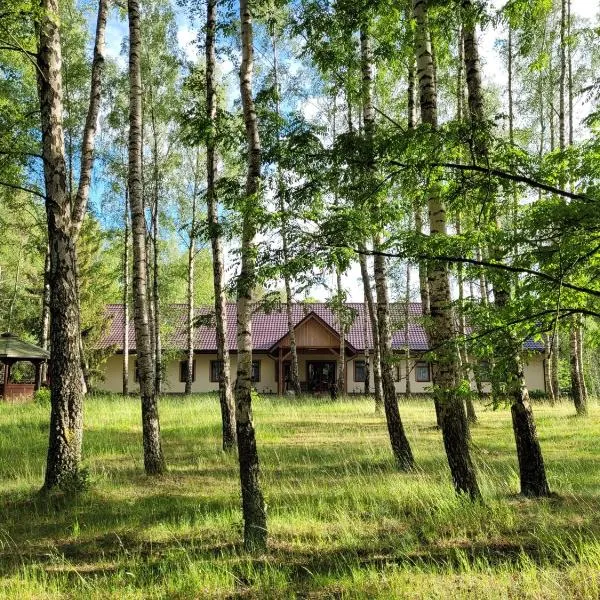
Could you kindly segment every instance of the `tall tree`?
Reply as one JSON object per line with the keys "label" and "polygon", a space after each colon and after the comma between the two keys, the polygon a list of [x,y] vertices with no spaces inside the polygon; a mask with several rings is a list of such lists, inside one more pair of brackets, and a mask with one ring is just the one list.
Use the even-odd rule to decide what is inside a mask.
{"label": "tall tree", "polygon": [[[398,465],[401,469],[410,469],[414,467],[414,457],[401,419],[396,395],[393,371],[394,367],[392,347],[392,337],[390,317],[388,280],[386,259],[380,251],[382,246],[381,233],[376,233],[373,240],[374,258],[374,274],[377,303],[377,316],[383,400],[388,430],[393,452]],[[362,81],[362,107],[366,154],[365,169],[370,180],[370,185],[375,189],[375,157],[374,153],[375,111],[373,99],[373,55],[371,37],[368,21],[360,30]],[[373,212],[376,227],[382,229],[380,199],[376,194]]]}
{"label": "tall tree", "polygon": [[128,0],[129,40],[129,152],[128,187],[131,224],[132,229],[134,318],[136,337],[137,367],[140,386],[143,438],[144,467],[147,475],[155,475],[163,473],[166,467],[161,444],[159,415],[149,322],[148,289],[148,268],[146,238],[146,225],[142,189],[142,97],[141,54],[142,48],[139,0]]}
{"label": "tall tree", "polygon": [[67,194],[65,152],[63,126],[63,96],[61,67],[62,59],[57,0],[42,0],[38,34],[37,73],[42,131],[42,140],[50,264],[50,296],[51,314],[50,331],[52,358],[50,369],[51,385],[51,408],[49,444],[44,488],[49,489],[58,486],[67,479],[77,475],[80,461],[83,430],[83,376],[81,365],[76,241],[86,212],[94,156],[93,152],[101,95],[102,73],[104,58],[104,40],[108,6],[107,0],[99,0],[88,110],[83,135],[78,188],[74,199]]}
{"label": "tall tree", "polygon": [[129,297],[130,293],[129,284],[130,280],[129,243],[130,230],[129,223],[129,204],[127,187],[125,190],[125,203],[123,231],[123,265],[122,269],[123,287],[123,338],[122,342],[123,346],[122,381],[122,394],[126,397],[129,393],[129,315],[129,310],[130,306]]}
{"label": "tall tree", "polygon": [[279,81],[277,43],[274,19],[269,23],[271,38],[273,61],[273,72],[275,100],[276,135],[276,157],[278,206],[280,214],[280,220],[285,298],[288,333],[288,337],[290,344],[290,378],[292,389],[297,396],[301,394],[296,338],[293,317],[293,298],[291,280],[291,275],[288,269],[290,261],[289,236],[289,210],[286,204],[287,192],[281,162],[281,135],[280,131],[281,117],[280,105],[281,93]]}
{"label": "tall tree", "polygon": [[216,50],[217,0],[207,0],[206,41],[205,45],[206,71],[206,117],[209,125],[206,146],[207,188],[206,192],[208,229],[211,242],[212,254],[217,352],[217,357],[221,365],[219,377],[219,392],[222,422],[222,446],[226,452],[236,447],[236,428],[234,402],[231,385],[230,362],[227,329],[227,307],[224,286],[224,257],[221,228],[218,215],[218,204],[216,192],[217,166],[217,104],[215,72],[216,62]]}
{"label": "tall tree", "polygon": [[[366,303],[367,313],[371,329],[373,348],[373,360],[372,364],[374,385],[375,411],[380,413],[383,409],[383,394],[381,378],[381,364],[380,355],[379,332],[377,318],[377,314],[368,267],[366,246],[362,245],[359,260],[361,275]],[[367,345],[366,336],[365,334],[365,345]],[[367,380],[366,386],[369,384]]]}
{"label": "tall tree", "polygon": [[[544,464],[531,406],[529,402],[529,395],[525,382],[523,362],[520,353],[519,342],[509,330],[504,347],[505,371],[511,404],[511,411],[519,465],[521,491],[524,495],[537,496],[544,496],[549,494]],[[475,7],[471,0],[463,0],[462,5],[463,10],[464,58],[468,94],[469,112],[475,139],[473,146],[475,156],[480,163],[485,163],[489,155],[486,133],[478,42],[476,31],[476,18]],[[497,309],[501,311],[509,305],[511,290],[504,277],[494,277],[493,282],[494,301]],[[496,207],[492,204],[491,221],[493,226],[499,227],[499,220]],[[495,259],[500,262],[504,257],[494,248]]]}
{"label": "tall tree", "polygon": [[[474,466],[472,462],[469,445],[469,429],[462,398],[458,392],[459,374],[450,291],[448,267],[445,262],[437,261],[430,266],[428,276],[430,287],[430,317],[428,325],[429,347],[439,348],[433,371],[434,394],[440,403],[441,426],[445,448],[456,492],[468,494],[472,498],[478,498],[480,493]],[[415,50],[420,96],[421,118],[424,125],[433,130],[437,130],[437,95],[429,25],[427,0],[413,0],[413,15],[416,23]],[[441,197],[439,185],[433,182],[427,192],[431,236],[446,237],[446,211]]]}
{"label": "tall tree", "polygon": [[264,551],[267,544],[267,528],[266,507],[260,484],[259,461],[251,409],[252,399],[251,379],[252,375],[252,295],[256,282],[256,249],[254,243],[256,232],[256,205],[259,201],[261,181],[261,146],[258,123],[252,91],[253,63],[253,30],[250,0],[240,0],[239,9],[241,33],[242,61],[240,71],[240,88],[247,143],[247,171],[245,191],[242,208],[241,265],[237,283],[237,329],[238,361],[235,391],[236,411],[236,423],[244,524],[244,546],[251,551]]}

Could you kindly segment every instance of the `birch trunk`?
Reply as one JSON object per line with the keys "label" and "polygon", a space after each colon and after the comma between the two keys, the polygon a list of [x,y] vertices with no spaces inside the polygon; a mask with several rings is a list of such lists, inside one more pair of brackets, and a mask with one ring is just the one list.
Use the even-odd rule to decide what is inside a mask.
{"label": "birch trunk", "polygon": [[[512,332],[508,331],[504,345],[506,364],[507,389],[512,402],[511,411],[519,465],[521,493],[530,496],[547,496],[549,492],[543,459],[524,376],[522,361],[520,355],[520,344]],[[476,142],[474,146],[476,159],[481,162],[487,161],[488,149],[483,129],[484,122],[483,99],[478,44],[476,33],[476,25],[471,0],[463,0],[463,5],[465,22],[463,27],[464,37],[464,54],[471,123],[475,130]],[[494,278],[493,287],[495,306],[501,310],[509,304],[510,290],[506,288],[506,282]],[[496,206],[492,207],[492,223],[498,227]],[[497,256],[495,260],[502,260],[503,256]]]}
{"label": "birch trunk", "polygon": [[[392,336],[390,322],[387,268],[384,256],[376,253],[374,257],[374,267],[377,301],[377,319],[379,331],[382,382],[384,406],[389,436],[394,456],[399,467],[404,470],[411,469],[415,466],[412,451],[402,423],[397,400],[393,372]],[[379,244],[374,243],[375,253],[380,248]]]}
{"label": "birch trunk", "polygon": [[151,312],[152,326],[151,333],[153,337],[155,390],[158,395],[162,390],[162,349],[160,329],[161,316],[160,305],[159,276],[159,212],[160,176],[158,150],[158,137],[152,90],[152,84],[149,88],[150,96],[150,112],[153,148],[152,149],[153,161],[152,184],[152,230],[151,234],[153,255],[152,260],[152,284],[151,299],[152,307]]}
{"label": "birch trunk", "polygon": [[410,364],[410,339],[409,341],[410,328],[410,263],[407,262],[406,267],[406,288],[405,297],[404,326],[405,348],[405,394],[408,398],[411,394],[411,388],[410,375],[411,371]]}
{"label": "birch trunk", "polygon": [[366,247],[363,245],[359,254],[359,260],[364,292],[368,310],[368,314],[371,330],[373,345],[373,360],[372,364],[374,384],[375,406],[375,411],[379,413],[383,410],[383,395],[381,377],[381,367],[379,337],[376,308],[370,281],[366,252]]}
{"label": "birch trunk", "polygon": [[133,252],[133,286],[137,360],[141,399],[144,463],[146,474],[151,475],[163,473],[166,468],[161,445],[160,428],[152,355],[152,347],[149,323],[148,288],[148,269],[146,239],[146,222],[144,212],[142,189],[142,98],[140,9],[139,0],[128,0],[129,40],[129,101],[129,159],[128,182]]}
{"label": "birch trunk", "polygon": [[580,358],[579,338],[576,318],[573,317],[570,325],[569,334],[570,367],[571,381],[571,395],[578,415],[583,415],[587,414],[587,405],[581,385],[581,379],[580,375],[581,371]]}
{"label": "birch trunk", "polygon": [[[459,345],[458,350],[462,371],[462,379],[471,382],[471,370],[469,367],[469,358],[466,337],[467,330],[464,309],[464,287],[463,264],[459,263],[457,267],[458,305],[458,323]],[[471,396],[467,395],[465,399],[465,404],[467,419],[470,425],[477,425],[477,417]],[[461,235],[461,220],[459,214],[456,219],[456,231],[457,235]]]}
{"label": "birch trunk", "polygon": [[125,397],[129,395],[129,268],[129,242],[128,193],[126,188],[125,195],[124,232],[123,269],[123,338],[122,342],[123,348],[122,375],[122,393]]}
{"label": "birch trunk", "polygon": [[545,333],[543,337],[544,345],[544,384],[547,397],[548,397],[553,405],[556,401],[556,397],[551,376],[551,345],[549,336]]}
{"label": "birch trunk", "polygon": [[363,301],[363,329],[364,351],[364,359],[365,363],[364,372],[364,394],[368,396],[370,393],[370,350],[368,341],[369,319],[369,310],[366,295]]}
{"label": "birch trunk", "polygon": [[[48,246],[46,250],[44,268],[44,284],[42,302],[41,335],[40,345],[44,350],[48,350],[49,346],[50,328],[50,250]],[[40,389],[41,385],[47,381],[48,364],[44,361],[38,371],[37,389]]]}
{"label": "birch trunk", "polygon": [[224,257],[221,230],[218,215],[218,201],[216,193],[217,166],[216,153],[216,128],[217,106],[215,72],[216,56],[215,46],[216,38],[217,0],[207,0],[207,13],[205,54],[206,62],[206,99],[207,121],[211,125],[206,145],[207,177],[207,219],[213,259],[213,276],[215,300],[215,313],[217,348],[217,357],[222,366],[219,378],[219,394],[222,423],[222,446],[224,451],[232,451],[236,445],[236,430],[234,401],[232,392],[227,320],[227,306],[224,288]]}
{"label": "birch trunk", "polygon": [[254,237],[256,233],[256,225],[253,204],[259,200],[261,177],[261,148],[256,111],[252,94],[253,58],[253,37],[252,16],[248,0],[240,0],[239,5],[241,28],[242,61],[240,71],[240,87],[247,142],[247,173],[242,227],[241,266],[237,284],[237,328],[238,362],[235,393],[237,433],[244,526],[244,547],[251,551],[265,551],[267,544],[267,530],[266,507],[260,485],[259,462],[251,407],[252,341],[251,333],[252,301],[256,273]]}
{"label": "birch trunk", "polygon": [[194,184],[192,193],[191,214],[188,249],[187,282],[187,308],[186,331],[187,344],[186,355],[187,369],[184,393],[186,395],[191,395],[192,389],[194,370],[194,297],[195,257],[196,249],[195,245],[196,235],[196,201],[199,190],[199,154],[197,152],[194,171]]}
{"label": "birch trunk", "polygon": [[582,316],[577,321],[577,331],[578,351],[578,355],[580,378],[580,385],[582,393],[582,400],[587,408],[588,393],[587,386],[585,381],[584,372],[584,356],[583,352],[584,348],[584,339],[583,335],[584,329],[582,321]]}
{"label": "birch trunk", "polygon": [[336,267],[337,294],[339,303],[340,304],[338,316],[340,336],[339,347],[339,354],[337,364],[337,379],[336,383],[337,391],[336,395],[343,396],[345,395],[346,367],[345,347],[346,331],[346,324],[344,307],[342,306],[342,302],[346,298],[342,287],[341,270]]}
{"label": "birch trunk", "polygon": [[[277,166],[278,191],[282,245],[282,255],[284,266],[284,282],[286,298],[286,312],[291,361],[290,368],[290,374],[292,389],[297,397],[301,394],[299,375],[297,348],[293,318],[293,300],[291,278],[287,268],[289,264],[288,222],[286,202],[286,190],[280,160],[280,134],[278,129],[277,136],[277,149],[278,155]],[[274,30],[271,35],[273,58],[274,82],[276,93],[276,103],[275,101],[277,123],[280,119],[280,91],[278,73],[278,61],[275,35]]]}
{"label": "birch trunk", "polygon": [[[392,348],[392,337],[390,319],[387,267],[385,257],[378,253],[381,246],[380,241],[376,238],[373,243],[374,254],[374,273],[377,303],[377,318],[379,341],[380,362],[384,409],[393,454],[400,469],[410,469],[414,467],[414,460],[411,448],[400,416],[393,373],[394,363]],[[367,24],[360,30],[361,50],[363,122],[365,135],[366,156],[365,165],[372,187],[375,183],[374,135],[375,131],[375,112],[373,100],[373,87],[374,81],[372,44]],[[379,227],[380,199],[376,197],[373,211],[375,222]]]}
{"label": "birch trunk", "polygon": [[[439,348],[438,359],[433,369],[434,394],[440,402],[441,414],[441,426],[445,448],[455,488],[458,493],[466,493],[473,499],[481,497],[469,446],[469,429],[463,402],[457,390],[459,376],[451,303],[448,267],[445,263],[437,262],[430,267],[429,277],[430,287],[430,317],[428,325],[429,347]],[[426,0],[413,0],[413,13],[416,24],[416,41],[415,45],[422,121],[437,130],[437,99],[428,18],[428,4]],[[428,191],[428,204],[431,236],[446,236],[446,213],[440,195],[439,187],[433,184]]]}
{"label": "birch trunk", "polygon": [[83,378],[81,363],[76,243],[86,209],[93,162],[93,153],[101,93],[105,28],[108,9],[107,0],[99,0],[88,110],[83,135],[78,189],[74,200],[67,193],[66,170],[63,123],[62,58],[59,25],[59,6],[57,0],[42,0],[38,36],[37,73],[42,135],[42,142],[50,264],[49,277],[50,299],[50,332],[52,359],[50,364],[51,394],[50,432],[45,479],[43,489],[48,490],[77,475],[81,458],[83,427]]}

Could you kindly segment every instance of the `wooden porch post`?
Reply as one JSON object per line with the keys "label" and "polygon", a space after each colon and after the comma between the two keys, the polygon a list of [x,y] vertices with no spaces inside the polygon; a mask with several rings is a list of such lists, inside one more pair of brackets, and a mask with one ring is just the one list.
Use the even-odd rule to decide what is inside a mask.
{"label": "wooden porch post", "polygon": [[34,364],[35,370],[34,391],[38,391],[40,389],[41,385],[41,362],[37,361]]}
{"label": "wooden porch post", "polygon": [[282,354],[282,350],[281,345],[278,350],[278,395],[281,396],[283,392],[283,373]]}

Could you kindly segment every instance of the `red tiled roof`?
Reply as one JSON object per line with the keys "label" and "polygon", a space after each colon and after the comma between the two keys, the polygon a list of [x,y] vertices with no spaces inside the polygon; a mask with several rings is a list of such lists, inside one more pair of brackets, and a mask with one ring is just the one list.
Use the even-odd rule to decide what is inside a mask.
{"label": "red tiled roof", "polygon": [[[280,309],[268,313],[258,310],[254,313],[252,319],[252,329],[253,349],[265,351],[269,349],[288,333],[287,316],[284,304]],[[164,348],[185,350],[187,344],[186,331],[186,306],[182,303],[163,308],[168,331],[163,342]],[[114,347],[122,351],[124,321],[123,306],[119,304],[107,305],[109,325],[108,331],[98,344],[100,348]],[[297,303],[292,308],[294,326],[311,313],[315,314],[334,330],[339,333],[337,320],[331,308],[326,303]],[[364,350],[365,311],[363,303],[348,303],[348,307],[355,311],[356,316],[345,340],[357,351]],[[421,314],[421,305],[417,303],[410,303],[411,324],[409,326],[409,340],[411,350],[427,350],[426,332],[418,321]],[[202,325],[196,328],[194,346],[197,351],[216,351],[216,328]],[[405,346],[403,325],[404,315],[404,306],[392,304],[391,310],[392,325],[401,328],[393,333],[392,347],[400,349]],[[227,303],[228,341],[230,350],[236,351],[237,345],[236,303]],[[130,350],[135,350],[135,332],[132,317],[129,324],[129,340]],[[200,307],[195,310],[196,317],[214,313],[213,307]],[[367,322],[367,347],[372,348],[371,324]]]}
{"label": "red tiled roof", "polygon": [[[252,318],[252,329],[253,349],[257,351],[267,351],[288,333],[285,304],[281,308],[268,313],[260,310],[255,311]],[[185,350],[187,345],[186,328],[187,307],[182,303],[162,308],[168,331],[164,337],[163,344],[165,349]],[[124,322],[122,305],[113,304],[107,306],[109,321],[109,330],[99,343],[99,348],[114,347],[118,350],[122,350],[122,345]],[[292,305],[293,321],[295,326],[312,312],[318,316],[335,331],[339,332],[337,321],[331,308],[325,303],[300,303]],[[421,314],[421,303],[410,303],[409,307],[410,321],[408,331],[408,340],[411,351],[425,351],[428,347],[426,332],[420,320]],[[365,350],[365,344],[365,312],[363,303],[348,303],[347,306],[355,311],[356,316],[345,340],[357,351]],[[392,326],[392,348],[403,349],[406,345],[404,327],[404,305],[393,303],[390,307]],[[214,326],[203,326],[195,327],[194,338],[195,351],[216,352],[216,331]],[[236,303],[227,303],[228,344],[231,351],[237,351],[237,342]],[[135,350],[135,331],[132,317],[129,324],[129,338],[130,350]],[[525,340],[524,347],[530,350],[540,350],[544,347],[539,341]],[[214,314],[214,308],[205,306],[195,309],[195,316]],[[368,349],[373,347],[370,323],[367,322],[367,339]]]}

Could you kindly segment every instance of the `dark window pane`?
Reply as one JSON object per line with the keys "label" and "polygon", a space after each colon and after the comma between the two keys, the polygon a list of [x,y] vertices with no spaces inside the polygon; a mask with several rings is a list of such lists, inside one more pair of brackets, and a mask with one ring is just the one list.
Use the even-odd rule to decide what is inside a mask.
{"label": "dark window pane", "polygon": [[354,360],[354,382],[365,382],[365,360]]}

